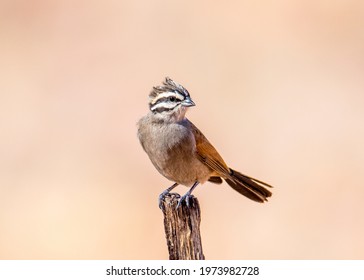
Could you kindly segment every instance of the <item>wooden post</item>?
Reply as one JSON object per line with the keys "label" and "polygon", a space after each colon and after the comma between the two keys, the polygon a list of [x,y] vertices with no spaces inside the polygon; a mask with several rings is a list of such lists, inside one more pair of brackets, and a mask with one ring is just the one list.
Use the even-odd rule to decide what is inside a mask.
{"label": "wooden post", "polygon": [[205,258],[203,254],[200,232],[200,222],[201,220],[199,202],[193,195],[189,199],[189,208],[184,201],[177,210],[176,208],[180,195],[174,193],[166,195],[162,202],[161,206],[164,216],[164,225],[170,260],[204,260]]}

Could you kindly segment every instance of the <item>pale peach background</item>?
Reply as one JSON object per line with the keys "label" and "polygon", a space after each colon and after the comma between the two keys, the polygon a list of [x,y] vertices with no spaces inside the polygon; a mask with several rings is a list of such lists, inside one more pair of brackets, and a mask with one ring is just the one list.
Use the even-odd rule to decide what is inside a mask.
{"label": "pale peach background", "polygon": [[[136,137],[136,121],[147,112],[147,96],[152,86],[158,85],[167,75],[186,86],[197,106],[189,111],[188,117],[203,131],[232,167],[275,185],[274,195],[268,204],[254,204],[225,185],[204,184],[195,190],[202,208],[202,234],[204,251],[207,259],[364,259],[364,187],[364,1],[139,1],[1,0],[0,8],[0,259],[163,259],[168,258],[161,213],[157,205],[157,196],[171,183],[158,174],[141,148]],[[179,187],[177,192],[184,193],[188,188]]]}

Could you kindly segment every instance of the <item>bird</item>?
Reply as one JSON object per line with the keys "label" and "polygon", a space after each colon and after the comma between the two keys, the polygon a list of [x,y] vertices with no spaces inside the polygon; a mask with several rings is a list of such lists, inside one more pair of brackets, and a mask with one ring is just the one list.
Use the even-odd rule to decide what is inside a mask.
{"label": "bird", "polygon": [[173,189],[179,185],[183,185],[190,188],[178,201],[177,208],[181,206],[184,200],[187,206],[189,206],[189,199],[197,185],[202,184],[208,181],[217,184],[222,184],[224,179],[228,185],[244,196],[256,202],[262,203],[267,201],[267,198],[271,197],[272,193],[269,189],[273,186],[262,181],[243,174],[229,167],[214,147],[199,129],[189,120],[185,116],[188,108],[195,105],[187,89],[167,76],[161,85],[153,87],[149,95],[149,112],[137,122],[137,135],[142,147],[149,157],[150,160],[159,173],[169,180],[175,183],[159,195],[159,208],[165,196],[170,193]]}

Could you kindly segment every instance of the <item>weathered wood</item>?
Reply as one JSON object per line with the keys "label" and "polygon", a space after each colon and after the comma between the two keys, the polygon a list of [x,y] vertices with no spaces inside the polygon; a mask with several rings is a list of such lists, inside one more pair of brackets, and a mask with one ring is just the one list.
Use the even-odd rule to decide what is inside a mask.
{"label": "weathered wood", "polygon": [[189,206],[188,208],[185,201],[176,209],[180,196],[174,192],[170,194],[166,195],[162,202],[161,206],[164,216],[164,225],[170,260],[205,260],[203,253],[200,232],[200,222],[201,220],[199,202],[193,195],[189,199]]}

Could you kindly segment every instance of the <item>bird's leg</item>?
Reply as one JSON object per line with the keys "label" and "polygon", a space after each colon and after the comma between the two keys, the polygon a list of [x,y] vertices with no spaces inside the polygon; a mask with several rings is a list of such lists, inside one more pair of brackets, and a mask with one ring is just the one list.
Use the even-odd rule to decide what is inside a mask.
{"label": "bird's leg", "polygon": [[159,208],[162,209],[161,207],[162,203],[162,201],[166,195],[170,193],[170,191],[171,191],[176,187],[178,186],[178,183],[174,183],[171,187],[168,188],[159,195],[159,199],[158,200],[159,204]]}
{"label": "bird's leg", "polygon": [[188,208],[189,206],[189,198],[191,195],[192,191],[196,188],[199,183],[200,182],[196,181],[187,193],[181,197],[178,203],[176,208],[179,208],[184,200],[186,201],[186,204]]}

